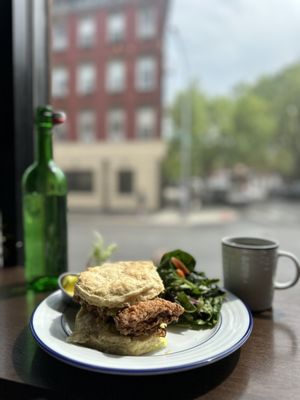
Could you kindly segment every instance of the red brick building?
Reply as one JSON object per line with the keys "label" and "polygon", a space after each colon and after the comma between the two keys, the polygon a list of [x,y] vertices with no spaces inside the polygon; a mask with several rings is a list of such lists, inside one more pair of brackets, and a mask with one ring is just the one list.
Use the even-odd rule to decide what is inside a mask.
{"label": "red brick building", "polygon": [[[55,106],[66,110],[70,118],[66,137],[71,140],[81,139],[86,140],[111,139],[110,122],[118,121],[123,134],[119,139],[135,139],[154,138],[160,136],[162,81],[163,40],[168,0],[157,0],[89,1],[55,0],[53,12],[53,96]],[[148,110],[149,126],[151,118],[155,122],[148,133],[139,128],[139,115],[145,114]],[[79,114],[85,111],[87,119],[93,131],[88,139],[82,131]]]}
{"label": "red brick building", "polygon": [[[124,149],[126,157],[133,162],[130,168],[125,160],[124,169],[120,166],[115,168],[117,186],[124,201],[102,200],[91,202],[97,207],[108,209],[132,209],[137,206],[137,198],[144,197],[146,208],[153,209],[159,207],[159,193],[157,192],[155,201],[137,184],[147,178],[150,170],[156,169],[156,179],[150,178],[159,187],[159,172],[157,167],[163,155],[163,144],[161,138],[164,36],[169,0],[53,0],[52,68],[52,91],[53,105],[57,108],[65,110],[69,121],[60,132],[61,141],[58,147],[58,154],[64,154],[62,161],[68,174],[79,177],[71,187],[72,203],[83,206],[82,200],[75,201],[83,195],[87,198],[87,192],[95,193],[96,182],[101,178],[95,169],[82,165],[84,177],[78,168],[84,158],[89,157],[89,151],[95,151],[95,146],[101,146],[99,163],[106,162],[106,172],[114,170],[107,163],[114,159],[114,148],[120,154],[120,146]],[[149,168],[138,161],[135,166],[133,160],[142,152],[152,153],[153,159]],[[65,158],[69,152],[72,160],[71,165]],[[144,177],[140,176],[144,167],[148,170]],[[80,161],[78,165],[74,161],[74,153]],[[86,178],[91,184],[80,185]],[[78,148],[81,144],[83,151],[81,156]],[[130,194],[134,199],[129,201]],[[109,190],[106,183],[105,190]],[[70,145],[73,150],[69,151]]]}

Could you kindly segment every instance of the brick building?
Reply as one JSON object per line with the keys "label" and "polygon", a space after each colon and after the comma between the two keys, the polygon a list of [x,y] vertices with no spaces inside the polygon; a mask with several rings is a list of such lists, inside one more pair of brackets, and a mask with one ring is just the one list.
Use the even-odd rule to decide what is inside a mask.
{"label": "brick building", "polygon": [[71,208],[91,208],[112,211],[133,211],[140,207],[151,211],[160,206],[160,165],[165,152],[165,145],[161,137],[163,70],[163,43],[168,4],[167,0],[53,0],[52,47],[52,102],[55,107],[66,111],[69,121],[58,131],[58,139],[55,146],[55,156],[58,163],[68,175],[69,185],[69,204]]}

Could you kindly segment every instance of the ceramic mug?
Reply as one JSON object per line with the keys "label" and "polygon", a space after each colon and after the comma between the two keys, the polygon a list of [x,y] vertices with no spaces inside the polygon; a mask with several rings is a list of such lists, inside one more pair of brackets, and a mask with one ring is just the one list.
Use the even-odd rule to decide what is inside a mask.
{"label": "ceramic mug", "polygon": [[[222,255],[224,282],[224,287],[236,295],[247,304],[252,311],[263,311],[271,308],[274,294],[274,289],[286,289],[295,285],[298,281],[300,277],[300,263],[296,256],[286,251],[279,250],[279,245],[277,241],[262,238],[250,237],[226,237],[222,239]],[[292,260],[295,267],[295,276],[290,281],[284,282],[279,282],[275,281],[275,275],[279,257],[287,257]]]}

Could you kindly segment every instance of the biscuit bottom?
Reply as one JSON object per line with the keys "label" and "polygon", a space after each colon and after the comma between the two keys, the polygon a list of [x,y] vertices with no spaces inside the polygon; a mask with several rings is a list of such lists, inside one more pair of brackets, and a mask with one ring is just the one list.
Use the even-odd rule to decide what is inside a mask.
{"label": "biscuit bottom", "polygon": [[156,335],[133,337],[120,335],[113,324],[103,322],[92,313],[87,311],[83,306],[76,315],[74,332],[67,338],[67,342],[99,350],[106,353],[122,355],[129,355],[136,356],[151,352],[162,348],[166,346],[167,342],[165,337],[155,336]]}

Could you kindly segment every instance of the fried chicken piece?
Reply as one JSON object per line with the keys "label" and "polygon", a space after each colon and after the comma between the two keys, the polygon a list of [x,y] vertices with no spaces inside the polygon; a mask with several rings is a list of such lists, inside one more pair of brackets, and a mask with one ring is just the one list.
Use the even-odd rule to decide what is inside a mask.
{"label": "fried chicken piece", "polygon": [[114,319],[117,330],[123,335],[138,336],[156,334],[163,337],[165,334],[165,329],[160,324],[164,324],[168,325],[172,322],[177,321],[180,315],[184,312],[184,308],[180,305],[160,298],[141,302],[137,304],[118,311]]}

